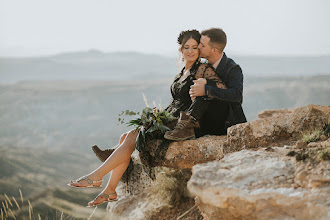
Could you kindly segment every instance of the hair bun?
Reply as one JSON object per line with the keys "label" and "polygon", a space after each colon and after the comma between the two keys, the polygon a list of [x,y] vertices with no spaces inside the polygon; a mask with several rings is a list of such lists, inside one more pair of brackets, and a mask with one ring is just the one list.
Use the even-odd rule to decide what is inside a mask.
{"label": "hair bun", "polygon": [[197,29],[194,29],[190,30],[182,31],[178,37],[177,41],[179,45],[181,45],[185,37],[186,38],[188,36],[195,36],[193,35],[201,36],[199,32],[200,31],[195,30]]}

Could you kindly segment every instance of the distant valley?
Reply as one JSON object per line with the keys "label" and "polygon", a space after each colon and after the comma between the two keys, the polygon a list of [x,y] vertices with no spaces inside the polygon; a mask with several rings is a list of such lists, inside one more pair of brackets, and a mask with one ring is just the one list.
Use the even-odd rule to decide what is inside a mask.
{"label": "distant valley", "polygon": [[[0,57],[0,84],[34,80],[131,80],[172,78],[178,71],[177,62],[174,53],[172,57],[166,57],[154,54],[143,54],[131,52],[104,53],[97,50],[89,50],[89,51],[66,53],[42,57],[12,58]],[[297,76],[326,75],[330,74],[330,56],[302,57],[281,57],[259,56],[243,56],[228,54],[227,55],[232,58],[241,66],[246,77],[253,76]]]}
{"label": "distant valley", "polygon": [[[106,53],[95,50],[90,51],[66,53],[43,57],[19,58],[0,58],[0,142],[3,146],[26,147],[39,147],[70,150],[78,149],[88,152],[91,145],[95,144],[112,147],[117,144],[119,135],[128,129],[125,125],[118,125],[118,115],[121,111],[128,110],[139,111],[145,107],[142,94],[146,95],[150,105],[160,105],[165,108],[170,103],[170,84],[178,71],[175,58],[167,57],[151,54],[142,54],[130,52]],[[248,120],[253,120],[257,118],[257,113],[265,109],[288,108],[311,104],[329,105],[330,101],[330,56],[314,57],[272,57],[238,56],[233,58],[242,66],[244,74],[244,97],[243,106]]]}
{"label": "distant valley", "polygon": [[[4,146],[23,147],[35,147],[66,150],[70,151],[75,150],[90,152],[90,146],[97,144],[103,147],[111,147],[115,146],[121,133],[132,128],[118,122],[118,114],[126,110],[132,110],[137,112],[143,109],[145,105],[142,93],[146,96],[150,106],[160,105],[164,108],[170,103],[170,86],[172,78],[161,80],[150,80],[130,82],[102,81],[35,81],[4,85],[0,85],[0,144]],[[243,107],[248,120],[255,120],[259,112],[267,109],[290,108],[311,104],[330,105],[330,75],[322,76],[286,77],[246,77],[245,81]]]}

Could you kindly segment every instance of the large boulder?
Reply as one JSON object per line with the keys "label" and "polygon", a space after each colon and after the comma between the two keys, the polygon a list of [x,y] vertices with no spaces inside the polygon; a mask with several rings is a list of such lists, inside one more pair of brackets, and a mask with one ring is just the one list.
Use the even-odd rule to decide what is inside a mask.
{"label": "large boulder", "polygon": [[181,141],[169,141],[161,139],[154,139],[148,142],[148,151],[140,152],[140,156],[142,163],[147,164],[153,166],[160,166],[178,169],[190,169],[197,164],[220,159],[224,156],[224,146],[227,141],[227,136],[211,136],[207,135],[196,139]]}
{"label": "large boulder", "polygon": [[270,146],[278,146],[291,143],[301,137],[302,133],[313,131],[322,128],[325,124],[330,122],[330,106],[309,105],[294,109],[286,110],[269,110],[259,114],[259,119],[249,122],[233,126],[228,129],[228,145],[231,149],[235,149],[239,150],[245,147],[248,148],[254,148]]}
{"label": "large boulder", "polygon": [[188,183],[188,188],[192,194],[196,196],[196,202],[205,219],[298,219],[328,219],[330,211],[330,203],[329,199],[330,193],[330,186],[327,184],[303,186],[296,183],[297,179],[303,182],[308,178],[310,183],[315,179],[320,179],[317,173],[321,175],[324,183],[330,180],[330,172],[324,172],[324,169],[329,169],[329,162],[322,162],[321,168],[313,171],[314,177],[305,172],[303,177],[302,172],[301,163],[296,162],[294,158],[283,156],[279,151],[283,153],[282,149],[277,152],[257,151],[244,150],[231,154],[226,155],[221,161],[215,161],[197,165],[193,167],[193,173],[191,178]]}
{"label": "large boulder", "polygon": [[171,143],[167,151],[162,165],[168,167],[179,169],[191,168],[197,164],[221,159],[224,155],[223,150],[223,144],[226,142],[227,138],[226,136],[205,136],[200,138],[193,140],[180,141]]}

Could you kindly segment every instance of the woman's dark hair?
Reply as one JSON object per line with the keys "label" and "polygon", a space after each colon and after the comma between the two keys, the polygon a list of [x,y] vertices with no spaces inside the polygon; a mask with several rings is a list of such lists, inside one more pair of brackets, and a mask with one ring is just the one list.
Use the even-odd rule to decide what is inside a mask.
{"label": "woman's dark hair", "polygon": [[180,46],[180,50],[181,50],[183,45],[191,38],[197,41],[198,45],[200,42],[201,35],[198,30],[193,29],[193,30],[182,31],[179,36],[177,40],[177,41]]}

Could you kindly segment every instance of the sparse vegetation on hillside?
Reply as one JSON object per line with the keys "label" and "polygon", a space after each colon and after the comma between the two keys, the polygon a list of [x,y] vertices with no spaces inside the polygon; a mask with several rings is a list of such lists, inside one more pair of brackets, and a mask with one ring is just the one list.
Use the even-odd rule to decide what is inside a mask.
{"label": "sparse vegetation on hillside", "polygon": [[316,142],[320,140],[320,136],[323,134],[322,130],[315,130],[315,131],[303,135],[302,140],[307,144],[312,142]]}
{"label": "sparse vegetation on hillside", "polygon": [[[73,189],[66,186],[66,183],[78,173],[83,173],[88,167],[85,161],[91,161],[87,164],[91,166],[98,166],[92,162],[94,158],[80,153],[54,152],[44,149],[22,148],[20,149],[12,147],[0,147],[0,160],[4,166],[0,166],[0,208],[3,214],[3,219],[17,219],[21,220],[30,219],[48,219],[85,219],[91,214],[93,210],[85,208],[86,204],[100,192],[97,190],[88,190],[86,191]],[[94,214],[92,219],[103,219],[106,215],[105,209],[100,208]]]}
{"label": "sparse vegetation on hillside", "polygon": [[320,154],[320,158],[323,160],[330,160],[330,149],[327,149],[323,150]]}
{"label": "sparse vegetation on hillside", "polygon": [[316,142],[320,140],[321,136],[324,135],[328,137],[330,136],[330,124],[326,123],[324,127],[323,128],[318,130],[314,130],[314,131],[303,134],[302,139],[306,144],[308,144],[312,142]]}
{"label": "sparse vegetation on hillside", "polygon": [[[84,220],[90,216],[93,212],[93,218],[94,219],[105,219],[106,214],[105,210],[100,210],[96,213],[94,213],[93,210],[85,208],[85,206],[70,202],[66,200],[72,196],[72,193],[64,190],[56,189],[52,190],[48,189],[38,195],[30,198],[31,199],[25,199],[22,194],[21,190],[18,190],[20,194],[20,198],[16,198],[12,196],[8,196],[7,194],[0,194],[0,204],[3,204],[0,208],[1,220],[9,220],[13,219],[22,220],[30,220],[34,219],[39,220],[62,220],[66,219],[73,220],[73,219],[78,220]],[[83,200],[85,200],[87,196],[92,196],[86,193],[81,193],[78,197]],[[66,194],[65,198],[58,198],[54,192],[57,192],[62,191],[62,196]]]}

